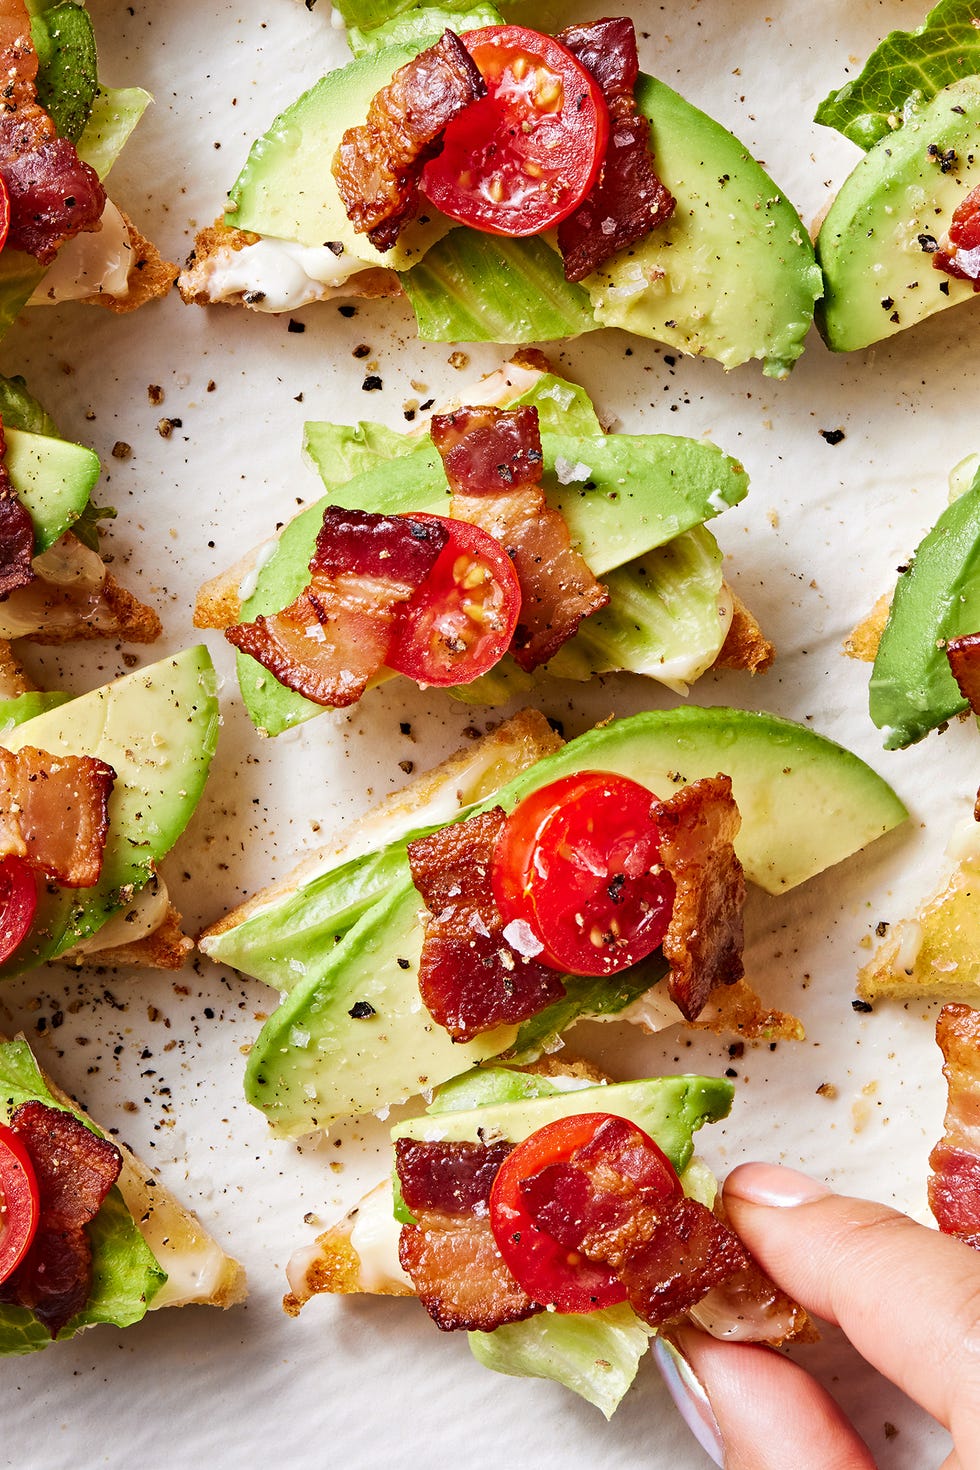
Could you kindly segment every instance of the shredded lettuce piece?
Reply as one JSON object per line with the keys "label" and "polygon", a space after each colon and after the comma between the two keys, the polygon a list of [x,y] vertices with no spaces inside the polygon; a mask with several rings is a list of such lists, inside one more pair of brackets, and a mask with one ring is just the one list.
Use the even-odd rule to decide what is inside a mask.
{"label": "shredded lettuce piece", "polygon": [[416,315],[420,340],[447,342],[494,342],[514,345],[574,337],[598,329],[589,294],[579,285],[565,281],[560,256],[540,238],[510,239],[486,235],[464,227],[456,229],[432,246],[419,263],[400,275],[401,284]]}
{"label": "shredded lettuce piece", "polygon": [[[88,1230],[93,1250],[93,1287],[85,1308],[59,1333],[58,1340],[68,1339],[84,1327],[104,1321],[122,1327],[141,1319],[167,1278],[136,1226],[117,1188],[113,1188]],[[0,1111],[5,1118],[26,1100],[36,1098],[48,1105],[64,1110],[64,1105],[51,1094],[25,1040],[0,1044]],[[49,1332],[24,1308],[0,1304],[0,1356],[41,1350],[52,1342]]]}
{"label": "shredded lettuce piece", "polygon": [[153,99],[149,93],[138,87],[119,89],[100,86],[93,103],[88,122],[77,144],[79,156],[93,167],[103,182],[146,109]]}
{"label": "shredded lettuce piece", "polygon": [[63,437],[54,421],[40,402],[31,395],[22,376],[18,375],[13,377],[0,377],[0,418],[6,428],[12,428],[53,438]]}
{"label": "shredded lettuce piece", "polygon": [[835,129],[865,150],[897,128],[942,89],[966,76],[980,74],[980,33],[976,0],[940,0],[916,30],[890,32],[873,52],[858,76],[827,96],[817,109],[814,121]]}
{"label": "shredded lettuce piece", "polygon": [[641,1321],[626,1303],[586,1315],[543,1312],[522,1322],[499,1327],[491,1333],[471,1332],[467,1334],[472,1355],[485,1367],[511,1376],[549,1378],[573,1391],[599,1409],[608,1420],[634,1380],[641,1359],[656,1331]]}
{"label": "shredded lettuce piece", "polygon": [[354,25],[348,28],[348,43],[355,58],[370,52],[423,40],[427,45],[432,43],[448,28],[458,33],[502,23],[502,15],[490,4],[478,4],[464,10],[446,5],[433,6],[396,15],[373,30],[366,30]]}

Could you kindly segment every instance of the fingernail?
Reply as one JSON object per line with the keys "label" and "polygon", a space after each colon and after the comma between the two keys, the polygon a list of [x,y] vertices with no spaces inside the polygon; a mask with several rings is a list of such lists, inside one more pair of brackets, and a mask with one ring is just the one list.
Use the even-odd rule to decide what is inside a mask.
{"label": "fingernail", "polygon": [[794,1169],[765,1163],[751,1163],[738,1166],[725,1180],[725,1196],[760,1205],[780,1207],[793,1207],[814,1202],[833,1192],[826,1184]]}
{"label": "fingernail", "polygon": [[724,1448],[720,1429],[704,1389],[687,1360],[671,1343],[661,1336],[657,1336],[653,1343],[653,1355],[668,1390],[679,1412],[698,1443],[717,1466],[724,1467]]}

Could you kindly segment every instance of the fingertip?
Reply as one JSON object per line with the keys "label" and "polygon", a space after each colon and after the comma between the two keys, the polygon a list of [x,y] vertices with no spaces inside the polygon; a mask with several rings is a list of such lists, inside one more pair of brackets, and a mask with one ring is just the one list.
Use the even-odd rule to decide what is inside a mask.
{"label": "fingertip", "polygon": [[724,1191],[726,1202],[730,1199],[767,1207],[790,1208],[815,1202],[832,1192],[825,1183],[792,1168],[768,1163],[749,1162],[738,1166],[725,1180]]}

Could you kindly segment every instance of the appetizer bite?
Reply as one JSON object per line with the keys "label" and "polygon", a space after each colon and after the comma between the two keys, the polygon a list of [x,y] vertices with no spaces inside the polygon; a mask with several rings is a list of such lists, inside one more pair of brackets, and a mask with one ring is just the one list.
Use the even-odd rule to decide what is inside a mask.
{"label": "appetizer bite", "polygon": [[733,1086],[723,1080],[693,1076],[656,1078],[608,1085],[579,1064],[552,1061],[538,1073],[495,1067],[463,1075],[441,1087],[425,1113],[393,1128],[394,1174],[365,1197],[344,1220],[292,1256],[285,1310],[294,1315],[316,1293],[416,1295],[441,1331],[466,1331],[474,1357],[497,1372],[559,1381],[611,1417],[635,1376],[652,1336],[687,1319],[720,1337],[775,1343],[813,1334],[807,1315],[766,1277],[718,1211],[716,1180],[693,1154],[694,1131],[729,1114]]}
{"label": "appetizer bite", "polygon": [[89,300],[121,312],[132,310],[170,290],[177,272],[107,197],[103,181],[151,98],[139,88],[113,89],[99,83],[94,32],[87,10],[76,0],[31,0],[6,0],[0,32],[0,58],[9,81],[5,94],[0,159],[0,332],[5,332],[25,304],[52,304],[67,300]]}
{"label": "appetizer bite", "polygon": [[199,645],[75,698],[21,693],[0,704],[0,979],[53,959],[180,968],[192,947],[156,866],[179,838],[198,804],[216,744],[218,721],[215,675],[207,649]]}
{"label": "appetizer bite", "polygon": [[195,1303],[229,1307],[245,1299],[244,1269],[228,1256],[198,1221],[125,1146],[113,1141],[41,1071],[25,1040],[0,1039],[0,1356],[34,1352],[100,1322],[126,1327],[142,1319],[148,1310]]}
{"label": "appetizer bite", "polygon": [[554,340],[613,325],[729,367],[759,358],[767,375],[785,377],[802,350],[822,282],[809,239],[792,205],[737,139],[658,80],[639,73],[634,24],[622,16],[571,26],[553,36],[511,23],[489,5],[455,15],[441,9],[416,8],[383,24],[376,6],[347,6],[356,60],[319,80],[258,138],[231,192],[224,217],[200,234],[178,284],[186,302],[234,303],[265,311],[291,311],[310,302],[346,296],[407,296],[424,340],[520,343]]}
{"label": "appetizer bite", "polygon": [[329,708],[353,704],[372,685],[397,672],[475,703],[498,704],[533,690],[541,673],[580,680],[617,669],[642,673],[682,693],[711,665],[765,670],[775,654],[754,619],[723,582],[721,553],[705,522],[744,499],[749,481],[741,465],[709,443],[665,435],[605,434],[584,390],[527,361],[511,364],[479,385],[470,406],[434,416],[424,431],[401,435],[378,425],[307,424],[306,449],[329,491],[274,538],[201,589],[195,608],[196,627],[220,627],[238,650],[237,671],[245,707],[258,728],[273,736]]}
{"label": "appetizer bite", "polygon": [[944,1056],[943,1070],[948,1086],[948,1101],[944,1124],[944,1134],[930,1154],[929,1204],[941,1231],[980,1251],[980,1153],[976,1130],[976,1119],[980,1105],[980,1012],[962,1003],[943,1006],[936,1025],[936,1041]]}
{"label": "appetizer bite", "polygon": [[851,657],[873,662],[869,691],[869,710],[873,723],[883,732],[885,749],[901,749],[921,740],[933,729],[944,729],[949,720],[970,710],[980,714],[980,455],[971,455],[957,465],[949,475],[949,503],[901,573],[890,603],[884,596],[844,646]]}
{"label": "appetizer bite", "polygon": [[100,519],[116,515],[113,509],[96,507],[91,498],[102,469],[93,451],[65,440],[44,408],[27,391],[22,378],[0,378],[0,641],[24,638],[36,643],[60,643],[79,639],[110,638],[139,643],[153,642],[161,632],[159,617],[115,579],[100,555]]}
{"label": "appetizer bite", "polygon": [[867,151],[827,213],[817,239],[817,257],[824,274],[825,292],[817,323],[831,350],[852,351],[892,336],[944,308],[973,299],[980,288],[980,41],[975,0],[941,0],[917,30],[893,32],[882,41],[859,75],[824,99],[815,120],[832,127]]}
{"label": "appetizer bite", "polygon": [[614,720],[563,745],[541,716],[526,711],[373,812],[275,886],[265,890],[206,931],[198,942],[207,956],[281,989],[284,998],[250,1049],[245,1094],[283,1135],[325,1129],[337,1118],[373,1111],[438,1085],[466,1066],[497,1058],[526,1061],[554,1048],[561,1033],[580,1017],[624,1017],[652,1029],[709,1014],[740,979],[744,877],[773,893],[785,892],[902,822],[907,812],[890,788],[857,757],[804,727],[767,715],[690,707]]}

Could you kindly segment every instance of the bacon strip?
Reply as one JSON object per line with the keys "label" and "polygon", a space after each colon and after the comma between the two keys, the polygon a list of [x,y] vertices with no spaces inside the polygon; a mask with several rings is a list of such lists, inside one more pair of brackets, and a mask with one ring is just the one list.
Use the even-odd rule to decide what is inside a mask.
{"label": "bacon strip", "polygon": [[90,756],[54,755],[27,745],[16,754],[0,746],[0,853],[23,856],[32,868],[58,884],[69,887],[92,887],[100,878],[108,830],[108,802],[117,776],[111,765]]}
{"label": "bacon strip", "polygon": [[731,778],[720,774],[714,778],[704,778],[676,791],[667,801],[654,803],[651,813],[661,829],[661,862],[675,880],[676,892],[672,916],[663,943],[663,952],[671,966],[668,992],[688,1021],[696,1020],[715,987],[732,984],[743,976],[742,951],[744,942],[743,913],[746,880],[732,844],[741,824],[738,810],[731,793]]}
{"label": "bacon strip", "polygon": [[39,1187],[40,1222],[32,1244],[18,1269],[0,1285],[0,1301],[25,1307],[55,1336],[86,1304],[92,1287],[92,1250],[85,1228],[95,1217],[122,1169],[122,1155],[112,1143],[98,1137],[72,1114],[33,1099],[19,1106],[9,1122],[29,1152]]}
{"label": "bacon strip", "polygon": [[389,84],[373,97],[365,124],[346,130],[331,165],[342,201],[356,231],[364,233],[379,251],[389,250],[418,209],[420,179],[425,163],[438,152],[439,140],[447,125],[486,90],[481,74],[460,39],[448,28],[438,42],[398,69]]}
{"label": "bacon strip", "polygon": [[946,652],[951,671],[963,696],[969,703],[972,711],[976,714],[980,714],[980,633],[973,633],[947,641]]}
{"label": "bacon strip", "polygon": [[33,565],[35,536],[32,518],[21,502],[10,479],[5,460],[6,442],[2,420],[0,420],[0,601],[4,600],[19,588],[27,586],[35,580]]}
{"label": "bacon strip", "polygon": [[396,1167],[405,1201],[418,1223],[401,1227],[398,1258],[430,1316],[442,1330],[491,1330],[511,1322],[520,1321],[540,1311],[514,1279],[495,1245],[488,1214],[490,1189],[500,1164],[511,1150],[511,1144],[426,1143],[400,1138],[396,1143]]}
{"label": "bacon strip", "polygon": [[348,706],[359,699],[388,654],[397,610],[424,582],[449,536],[439,522],[327,507],[310,564],[311,581],[297,599],[281,612],[225,629],[226,639],[270,670],[279,682],[316,703],[336,708]]}
{"label": "bacon strip", "polygon": [[57,135],[53,121],[36,100],[37,56],[32,43],[28,13],[21,0],[5,0],[0,21],[0,73],[4,78],[0,116],[0,170],[10,201],[10,226],[6,245],[29,253],[45,265],[52,261],[63,243],[78,233],[99,229],[107,197],[94,169],[79,159],[74,143]]}
{"label": "bacon strip", "polygon": [[527,943],[521,944],[522,936],[507,933],[493,894],[491,872],[494,847],[506,819],[502,809],[494,808],[407,844],[413,880],[428,907],[419,973],[420,996],[432,1016],[456,1040],[464,1041],[500,1025],[519,1023],[565,995],[564,987],[556,971],[533,958],[541,946],[528,935]]}
{"label": "bacon strip", "polygon": [[960,1003],[944,1005],[937,1022],[936,1039],[945,1059],[943,1069],[948,1085],[948,1098],[943,1137],[932,1150],[929,1161],[932,1172],[928,1186],[929,1204],[942,1232],[956,1236],[976,1249],[980,1249],[980,1012]]}
{"label": "bacon strip", "polygon": [[933,253],[932,259],[933,267],[955,278],[972,281],[974,292],[980,292],[980,185],[964,198],[954,212],[946,242]]}
{"label": "bacon strip", "polygon": [[446,415],[432,416],[431,436],[442,458],[452,494],[450,515],[479,525],[502,543],[511,557],[521,586],[521,614],[510,650],[517,664],[528,673],[545,662],[574,634],[583,618],[608,604],[608,592],[597,581],[584,559],[572,546],[568,526],[560,514],[548,506],[540,485],[543,461],[536,408],[525,406],[510,411],[492,407],[463,408]]}
{"label": "bacon strip", "polygon": [[581,281],[613,255],[640,240],[671,217],[676,201],[656,173],[651,155],[649,119],[637,112],[634,94],[638,62],[634,22],[623,16],[568,28],[557,35],[599,83],[610,111],[611,128],[606,156],[592,190],[572,214],[558,225],[558,241],[568,281]]}

